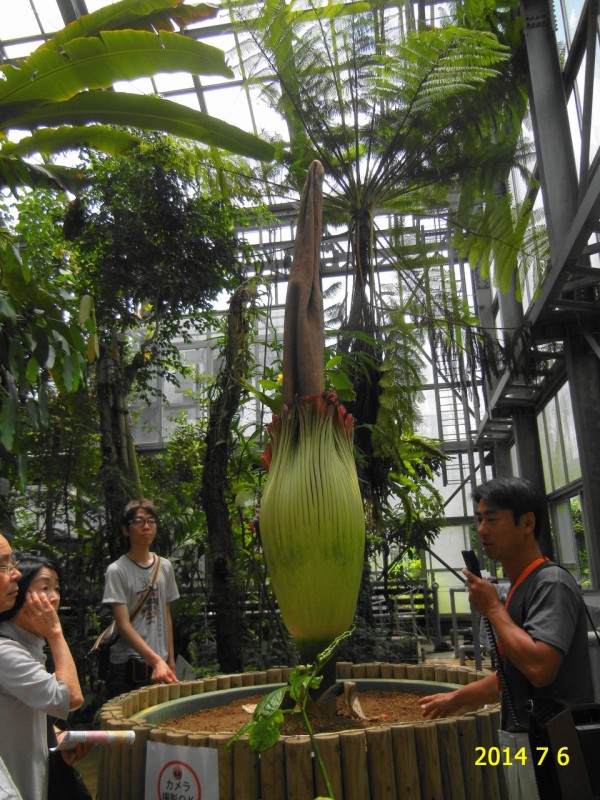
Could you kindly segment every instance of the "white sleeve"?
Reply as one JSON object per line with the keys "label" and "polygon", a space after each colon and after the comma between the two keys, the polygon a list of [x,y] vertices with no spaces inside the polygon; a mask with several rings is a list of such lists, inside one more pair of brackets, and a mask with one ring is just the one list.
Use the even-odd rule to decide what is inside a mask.
{"label": "white sleeve", "polygon": [[5,692],[35,710],[64,719],[69,715],[70,697],[69,691],[65,683],[57,679],[55,675],[47,671],[21,644],[11,641],[1,641],[0,646],[0,685]]}
{"label": "white sleeve", "polygon": [[128,604],[128,597],[125,577],[115,561],[106,571],[104,591],[102,604],[111,605],[116,603],[123,604]]}

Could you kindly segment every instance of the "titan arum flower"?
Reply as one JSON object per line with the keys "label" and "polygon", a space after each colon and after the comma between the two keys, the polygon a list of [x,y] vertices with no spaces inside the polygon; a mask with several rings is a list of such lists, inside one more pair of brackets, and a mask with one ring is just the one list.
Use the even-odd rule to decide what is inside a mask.
{"label": "titan arum flower", "polygon": [[286,299],[283,358],[283,410],[268,427],[270,442],[264,457],[269,470],[260,508],[260,530],[268,571],[284,622],[305,660],[309,661],[353,623],[361,577],[365,540],[364,514],[353,454],[353,420],[332,392],[324,392],[324,374],[323,311],[319,277],[319,264],[321,235],[323,166],[315,160],[310,168],[301,201],[293,261]]}

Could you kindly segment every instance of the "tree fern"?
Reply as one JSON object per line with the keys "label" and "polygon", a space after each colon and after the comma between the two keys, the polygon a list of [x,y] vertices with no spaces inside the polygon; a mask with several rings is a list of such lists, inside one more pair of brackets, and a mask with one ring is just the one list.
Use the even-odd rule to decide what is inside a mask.
{"label": "tree fern", "polygon": [[[291,178],[298,186],[309,163],[317,157],[325,167],[324,221],[347,228],[347,261],[352,271],[350,302],[338,305],[341,326],[340,349],[347,355],[367,357],[371,370],[357,369],[353,376],[356,400],[352,410],[359,423],[358,445],[371,468],[363,473],[374,497],[384,497],[386,473],[376,461],[383,454],[384,430],[397,442],[400,431],[409,433],[416,422],[413,410],[420,380],[415,364],[419,336],[443,342],[450,356],[462,347],[473,353],[471,330],[475,321],[453,293],[424,302],[419,280],[443,258],[418,245],[408,250],[395,232],[378,230],[377,215],[430,215],[433,208],[447,214],[450,192],[463,192],[475,202],[482,190],[514,164],[523,107],[514,25],[507,21],[507,8],[493,3],[483,6],[472,0],[459,16],[435,28],[409,31],[412,21],[404,16],[404,5],[396,12],[377,0],[349,8],[333,4],[322,8],[310,0],[297,12],[297,5],[270,0],[252,21],[241,19],[249,34],[244,44],[254,74],[264,81],[266,98],[281,112],[288,124]],[[471,221],[471,210],[485,207],[472,202],[461,227],[480,231],[479,253],[486,259],[509,263],[511,239],[496,236],[495,245],[481,241],[494,223],[520,228],[522,221],[505,208]],[[380,293],[377,274],[379,269],[396,269],[415,290],[394,305]],[[508,130],[511,148],[497,147]],[[410,389],[393,399],[403,380]]]}

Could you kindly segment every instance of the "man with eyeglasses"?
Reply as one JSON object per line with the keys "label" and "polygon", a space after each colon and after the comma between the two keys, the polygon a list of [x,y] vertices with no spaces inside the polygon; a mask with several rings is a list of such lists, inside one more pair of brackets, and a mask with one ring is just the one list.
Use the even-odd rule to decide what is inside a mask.
{"label": "man with eyeglasses", "polygon": [[112,606],[120,637],[111,649],[109,671],[106,684],[107,694],[111,697],[150,683],[176,683],[173,630],[170,606],[179,596],[172,565],[167,559],[160,557],[151,550],[157,531],[157,511],[149,499],[131,500],[121,512],[122,531],[129,544],[128,552],[107,568],[103,603]]}
{"label": "man with eyeglasses", "polygon": [[[8,611],[14,606],[18,592],[18,584],[21,574],[18,570],[18,563],[12,562],[12,549],[6,538],[0,534],[0,612]],[[0,797],[4,800],[20,800],[21,796],[15,786],[1,757],[0,758]]]}
{"label": "man with eyeglasses", "polygon": [[9,610],[14,605],[18,591],[18,581],[21,576],[18,570],[18,564],[12,562],[12,550],[10,545],[4,536],[0,534],[0,612]]}

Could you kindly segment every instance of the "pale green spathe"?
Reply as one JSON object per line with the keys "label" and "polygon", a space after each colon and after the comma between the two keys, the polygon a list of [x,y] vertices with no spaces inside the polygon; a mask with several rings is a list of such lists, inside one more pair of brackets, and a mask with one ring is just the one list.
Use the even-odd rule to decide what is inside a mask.
{"label": "pale green spathe", "polygon": [[285,412],[271,427],[272,460],[260,508],[260,530],[268,571],[284,622],[303,655],[311,656],[347,629],[353,623],[362,571],[365,540],[365,520],[352,449],[352,419],[336,404],[327,404],[321,396],[301,399],[294,408]]}

